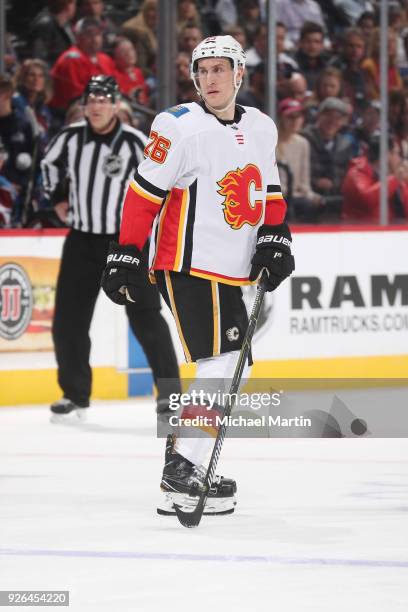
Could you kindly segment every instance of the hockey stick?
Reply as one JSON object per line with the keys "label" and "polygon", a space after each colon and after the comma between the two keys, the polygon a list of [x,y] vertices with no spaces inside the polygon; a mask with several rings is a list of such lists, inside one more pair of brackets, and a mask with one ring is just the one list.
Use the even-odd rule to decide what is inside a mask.
{"label": "hockey stick", "polygon": [[175,511],[180,522],[185,528],[190,528],[198,526],[201,520],[203,514],[204,508],[214,477],[221,450],[226,434],[228,418],[234,406],[241,380],[244,367],[248,357],[252,340],[256,327],[264,296],[266,290],[261,278],[257,288],[257,292],[249,319],[248,327],[242,345],[233,377],[223,416],[227,417],[220,426],[210,459],[205,478],[198,497],[198,502],[196,507],[193,512],[183,512],[178,505],[174,503]]}

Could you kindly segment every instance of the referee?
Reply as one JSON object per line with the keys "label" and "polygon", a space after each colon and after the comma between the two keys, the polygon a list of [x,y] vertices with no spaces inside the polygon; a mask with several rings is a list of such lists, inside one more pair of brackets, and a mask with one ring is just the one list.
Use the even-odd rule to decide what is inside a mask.
{"label": "referee", "polygon": [[[147,140],[143,133],[122,123],[118,118],[119,98],[118,85],[113,77],[101,75],[91,78],[84,92],[85,119],[62,129],[51,142],[42,163],[44,188],[59,217],[71,227],[64,244],[56,294],[55,311],[52,330],[58,369],[58,381],[64,397],[51,405],[51,412],[62,416],[76,410],[78,417],[83,417],[90,402],[92,375],[89,359],[91,346],[89,331],[110,241],[118,238],[122,204],[127,185],[143,156],[143,151]],[[157,288],[149,283],[147,267],[136,301],[125,305],[130,325],[148,359],[158,391],[157,412],[167,409],[169,393],[180,391],[178,366],[168,326],[160,311],[160,300]]]}

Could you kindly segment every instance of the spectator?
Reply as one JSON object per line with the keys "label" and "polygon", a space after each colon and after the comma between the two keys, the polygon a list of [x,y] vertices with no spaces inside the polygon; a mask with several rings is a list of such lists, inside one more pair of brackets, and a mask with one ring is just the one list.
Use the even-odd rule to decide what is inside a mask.
{"label": "spectator", "polygon": [[371,40],[372,35],[377,25],[377,20],[374,12],[366,11],[361,14],[355,25],[362,31],[366,43],[366,47],[368,46]]}
{"label": "spectator", "polygon": [[[147,43],[148,49],[148,55],[156,57],[157,54],[158,44],[156,32],[157,24],[157,0],[144,0],[142,5],[137,15],[124,23],[122,27],[126,30],[132,30]],[[150,63],[148,67],[152,67]]]}
{"label": "spectator", "polygon": [[80,18],[88,17],[96,19],[100,22],[103,36],[103,43],[102,50],[106,53],[111,53],[118,35],[118,28],[114,22],[105,14],[105,7],[104,0],[79,0],[79,14]]}
{"label": "spectator", "polygon": [[291,218],[301,221],[309,221],[316,220],[317,215],[322,197],[312,191],[310,180],[310,146],[308,141],[299,133],[303,126],[304,120],[304,108],[300,102],[292,98],[286,98],[279,103],[278,107],[279,139],[277,150],[277,160],[280,166],[286,170],[280,173],[281,178],[282,192],[288,204],[288,208]]}
{"label": "spectator", "polygon": [[342,93],[343,81],[341,72],[335,67],[329,66],[322,71],[316,82],[315,94],[316,98],[319,103],[328,97],[340,97]]}
{"label": "spectator", "polygon": [[[373,33],[368,51],[368,57],[363,61],[362,65],[367,81],[367,94],[370,99],[378,99],[380,96],[380,31],[378,27]],[[402,89],[402,81],[397,66],[397,36],[394,31],[389,27],[388,34],[388,90]]]}
{"label": "spectator", "polygon": [[342,93],[342,85],[343,85],[341,72],[333,66],[329,66],[322,71],[316,81],[315,90],[312,97],[307,102],[306,110],[307,112],[307,124],[315,121],[318,111],[319,106],[327,97],[340,98]]}
{"label": "spectator", "polygon": [[184,52],[179,52],[176,59],[177,83],[177,104],[181,104],[195,101],[198,102],[198,96],[190,74],[190,55]]}
{"label": "spectator", "polygon": [[355,24],[357,20],[361,18],[368,5],[373,10],[373,3],[366,0],[334,0],[334,5],[339,8],[344,12],[348,19],[351,24]]}
{"label": "spectator", "polygon": [[137,53],[132,43],[127,38],[119,38],[114,47],[114,58],[116,70],[116,79],[118,83],[120,91],[127,96],[134,100],[139,104],[147,106],[149,102],[149,95],[148,88],[145,81],[142,70],[137,65]]}
{"label": "spectator", "polygon": [[21,115],[12,105],[12,98],[14,91],[13,83],[9,77],[0,76],[0,135],[7,157],[3,159],[2,175],[13,185],[17,193],[16,204],[14,212],[14,222],[20,223],[23,213],[23,207],[30,178],[30,170],[32,162],[33,146],[33,139],[31,127],[26,118]]}
{"label": "spectator", "polygon": [[47,104],[52,94],[52,89],[47,66],[42,60],[36,59],[27,59],[23,63],[17,76],[17,90],[13,97],[13,105],[23,116],[27,114],[27,108],[33,109],[34,117],[30,112],[29,114],[36,123],[34,127],[34,132],[40,135],[41,150],[44,151],[49,140],[51,127],[51,114]]}
{"label": "spectator", "polygon": [[399,2],[395,0],[388,1],[388,22],[390,29],[394,30],[396,37],[397,53],[397,58],[396,60],[398,65],[403,62],[407,59],[404,46],[404,43],[402,39],[401,34],[405,25],[406,19],[406,15]]}
{"label": "spectator", "polygon": [[32,25],[29,35],[29,52],[32,57],[40,59],[52,66],[60,55],[76,42],[71,25],[76,9],[76,0],[48,0],[48,8],[39,13]]}
{"label": "spectator", "polygon": [[51,72],[54,82],[54,94],[50,105],[57,115],[62,115],[71,101],[81,96],[86,85],[90,78],[99,74],[112,75],[116,74],[113,60],[101,51],[102,45],[102,30],[98,20],[91,18],[83,18],[77,24],[75,29],[77,40],[77,44],[71,47],[60,56],[54,65]]}
{"label": "spectator", "polygon": [[[379,223],[380,188],[379,171],[380,143],[379,137],[375,137],[371,141],[366,155],[353,159],[343,182],[342,190],[344,197],[342,212],[342,220],[350,222],[361,221],[367,223]],[[389,142],[388,165],[388,211],[390,221],[408,218],[408,167],[405,162],[401,164],[400,154],[398,145],[390,137]]]}
{"label": "spectator", "polygon": [[378,133],[380,125],[380,103],[376,100],[366,100],[365,104],[361,111],[355,127],[349,134],[353,145],[353,150],[352,157],[356,157],[365,154],[368,148],[368,144],[375,133]]}
{"label": "spectator", "polygon": [[40,164],[52,134],[52,116],[47,103],[51,96],[51,87],[47,65],[40,59],[27,59],[23,63],[17,76],[17,89],[12,99],[13,106],[23,121],[27,121],[31,129],[32,153],[30,177],[25,198],[23,223],[27,222],[33,210],[40,208],[44,205]]}
{"label": "spectator", "polygon": [[285,79],[290,79],[293,73],[298,71],[299,69],[297,62],[287,53],[285,51],[286,29],[285,25],[279,21],[276,25],[276,34],[277,68],[277,77],[278,81]]}
{"label": "spectator", "polygon": [[156,65],[156,54],[151,47],[149,38],[146,32],[138,31],[128,28],[121,28],[121,35],[131,41],[135,48],[138,59],[138,64],[146,78],[151,78],[155,79]]}
{"label": "spectator", "polygon": [[249,70],[251,70],[257,65],[262,62],[266,63],[267,59],[268,32],[266,24],[260,24],[254,34],[253,40],[253,44],[246,52],[246,65]]}
{"label": "spectator", "polygon": [[287,30],[287,34],[294,47],[296,47],[300,38],[301,30],[306,22],[312,22],[321,26],[322,32],[324,31],[325,25],[321,9],[318,3],[314,0],[277,0],[277,19],[285,24]]}
{"label": "spectator", "polygon": [[199,27],[193,24],[187,24],[181,31],[179,35],[178,42],[179,40],[178,50],[187,53],[190,57],[193,50],[203,38],[202,33]]}
{"label": "spectator", "polygon": [[216,19],[220,26],[220,30],[224,32],[226,27],[227,28],[237,23],[238,16],[237,11],[237,6],[236,0],[216,0],[215,5],[215,15]]}
{"label": "spectator", "polygon": [[308,89],[306,80],[304,76],[298,72],[294,72],[287,83],[287,91],[288,97],[294,98],[303,103],[310,97],[311,93]]}
{"label": "spectator", "polygon": [[194,25],[201,29],[201,19],[196,4],[194,0],[179,0],[178,5],[177,32],[177,34],[181,34],[180,33],[186,25]]}
{"label": "spectator", "polygon": [[342,71],[343,81],[344,95],[350,102],[357,113],[363,108],[367,96],[365,74],[362,68],[362,64],[365,54],[365,48],[366,48],[364,36],[361,30],[357,28],[351,28],[345,31],[342,43],[342,48],[340,53],[329,63]]}
{"label": "spectator", "polygon": [[0,139],[0,229],[9,228],[11,224],[13,213],[13,208],[14,208],[17,195],[16,191],[12,184],[6,178],[2,173],[3,167],[7,159],[8,155],[1,138]]}
{"label": "spectator", "polygon": [[134,118],[131,106],[125,100],[121,100],[119,104],[118,110],[118,114],[117,114],[119,121],[131,127],[136,127]]}
{"label": "spectator", "polygon": [[323,29],[319,24],[311,22],[305,22],[301,29],[298,50],[295,55],[295,59],[298,63],[299,69],[306,78],[308,89],[313,90],[315,89],[317,79],[328,63],[328,59],[323,50],[324,46],[324,36]]}
{"label": "spectator", "polygon": [[238,21],[238,25],[241,26],[245,33],[248,44],[253,44],[257,33],[261,24],[260,11],[258,0],[245,0],[241,3]]}
{"label": "spectator", "polygon": [[302,133],[309,141],[311,152],[311,183],[313,191],[323,196],[322,204],[325,216],[338,219],[341,207],[341,185],[351,156],[352,146],[349,138],[340,131],[346,122],[349,115],[349,106],[338,98],[327,98],[320,104],[316,124],[306,127]]}
{"label": "spectator", "polygon": [[265,109],[265,64],[262,62],[255,66],[250,75],[249,80],[249,88],[238,93],[237,99],[237,103],[246,106],[251,106],[257,108],[263,112]]}

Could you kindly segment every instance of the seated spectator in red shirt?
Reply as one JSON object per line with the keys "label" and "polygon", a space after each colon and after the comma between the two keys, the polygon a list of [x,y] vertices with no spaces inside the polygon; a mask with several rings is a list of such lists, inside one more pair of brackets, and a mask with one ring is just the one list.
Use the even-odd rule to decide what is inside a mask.
{"label": "seated spectator in red shirt", "polygon": [[72,100],[81,96],[87,83],[91,77],[100,74],[115,76],[115,66],[113,60],[107,55],[101,52],[102,44],[102,31],[99,21],[92,18],[83,18],[77,24],[75,29],[77,44],[71,47],[62,53],[52,68],[51,73],[53,79],[54,95],[50,102],[50,107],[63,114]]}
{"label": "seated spectator in red shirt", "polygon": [[114,59],[116,70],[116,78],[121,92],[130,98],[134,99],[138,103],[144,105],[148,105],[148,96],[149,94],[142,70],[137,65],[137,53],[135,48],[131,41],[125,38],[119,38],[114,48]]}
{"label": "seated spectator in red shirt", "polygon": [[107,53],[111,53],[113,47],[117,38],[119,29],[115,24],[105,13],[105,5],[103,0],[79,0],[78,3],[79,18],[88,17],[96,19],[100,22],[102,28],[103,42],[102,50]]}
{"label": "seated spectator in red shirt", "polygon": [[[343,195],[342,220],[349,222],[362,221],[366,223],[379,223],[380,195],[379,165],[380,149],[380,139],[377,135],[371,139],[367,154],[352,160],[343,182],[342,189]],[[390,221],[408,218],[408,168],[405,162],[401,163],[400,153],[398,145],[390,137],[389,142],[388,165],[389,172],[388,181],[388,208]]]}

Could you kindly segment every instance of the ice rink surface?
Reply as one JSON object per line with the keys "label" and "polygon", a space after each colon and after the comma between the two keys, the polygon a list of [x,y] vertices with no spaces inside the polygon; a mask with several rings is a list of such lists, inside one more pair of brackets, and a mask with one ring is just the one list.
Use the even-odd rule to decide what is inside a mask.
{"label": "ice rink surface", "polygon": [[[153,400],[131,400],[123,402],[94,402],[87,424],[50,425],[48,407],[0,408],[0,590],[70,590],[70,610],[77,612],[161,612],[167,610],[178,612],[251,612],[406,612],[408,608],[408,447],[406,439],[227,439],[224,445],[218,472],[236,478],[238,485],[238,506],[234,516],[204,517],[198,529],[186,530],[173,517],[158,517],[156,511],[165,440],[157,440]],[[18,608],[24,610],[58,608]]]}

